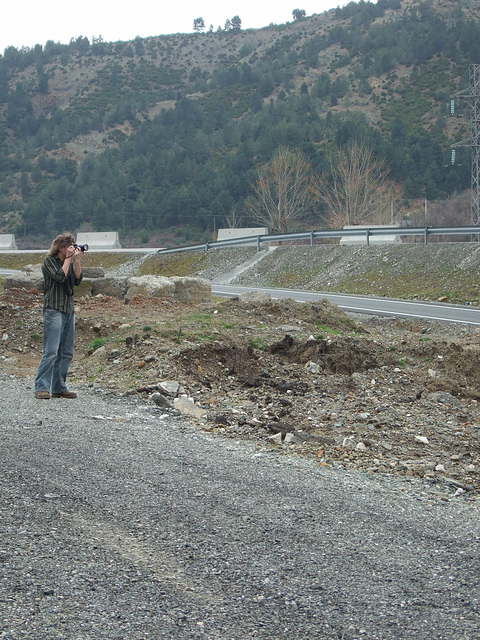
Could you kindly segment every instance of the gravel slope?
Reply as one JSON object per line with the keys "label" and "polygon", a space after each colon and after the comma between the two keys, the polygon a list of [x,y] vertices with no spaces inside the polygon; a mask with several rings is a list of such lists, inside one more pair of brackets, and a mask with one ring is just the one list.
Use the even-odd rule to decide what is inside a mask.
{"label": "gravel slope", "polygon": [[191,639],[232,640],[248,638],[422,640],[471,640],[480,636],[480,586],[478,505],[464,501],[432,502],[422,480],[412,478],[372,477],[355,472],[321,467],[310,461],[278,456],[276,452],[198,432],[187,422],[139,400],[84,388],[77,400],[35,401],[31,381],[2,376],[1,563],[0,599],[2,606],[0,637],[15,640]]}

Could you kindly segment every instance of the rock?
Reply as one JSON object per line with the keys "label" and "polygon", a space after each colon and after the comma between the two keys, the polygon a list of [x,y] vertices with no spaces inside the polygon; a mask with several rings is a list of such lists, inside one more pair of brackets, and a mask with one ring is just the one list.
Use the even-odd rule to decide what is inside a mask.
{"label": "rock", "polygon": [[427,438],[423,436],[415,436],[415,440],[420,443],[427,445],[429,444],[428,438]]}
{"label": "rock", "polygon": [[173,408],[174,406],[170,400],[161,393],[160,392],[156,392],[151,395],[150,398],[157,406],[164,408]]}
{"label": "rock", "polygon": [[174,297],[175,285],[169,278],[149,275],[148,276],[134,277],[128,278],[126,282],[127,291],[126,289],[125,299],[127,302],[137,296],[144,297]]}
{"label": "rock", "polygon": [[281,433],[277,433],[277,434],[269,436],[268,437],[269,440],[273,442],[278,444],[282,444],[283,438],[283,434]]}
{"label": "rock", "polygon": [[158,386],[162,389],[167,396],[176,397],[179,391],[180,385],[179,381],[169,380],[165,380],[160,382]]}
{"label": "rock", "polygon": [[104,278],[105,276],[105,272],[103,268],[101,267],[88,267],[82,266],[82,271],[84,278],[95,279],[100,278]]}
{"label": "rock", "polygon": [[125,296],[127,289],[126,278],[106,277],[108,278],[103,277],[91,280],[91,290],[93,296],[101,295],[121,299]]}
{"label": "rock", "polygon": [[5,290],[12,289],[23,288],[29,290],[34,289],[40,292],[43,292],[44,285],[43,276],[40,270],[40,273],[36,272],[29,274],[23,272],[18,274],[5,277],[3,281],[3,286]]}
{"label": "rock", "polygon": [[306,371],[313,374],[318,374],[320,371],[320,367],[317,362],[309,361],[305,366]]}
{"label": "rock", "polygon": [[206,415],[206,411],[194,403],[193,398],[183,395],[180,397],[174,399],[174,407],[181,412],[194,417],[201,418]]}
{"label": "rock", "polygon": [[173,298],[186,303],[192,303],[208,302],[211,297],[211,284],[207,281],[201,278],[187,277],[175,277],[169,278],[165,277],[148,275],[149,276],[134,277],[128,278],[126,283],[127,289],[125,295],[126,303],[136,297],[148,297]]}
{"label": "rock", "polygon": [[209,302],[211,298],[211,283],[203,278],[187,277],[173,277],[169,279],[174,283],[174,295],[175,299],[188,304],[196,304]]}
{"label": "rock", "polygon": [[288,423],[284,422],[278,422],[274,423],[269,423],[265,426],[274,433],[281,433],[284,437],[286,433],[295,431],[294,426]]}

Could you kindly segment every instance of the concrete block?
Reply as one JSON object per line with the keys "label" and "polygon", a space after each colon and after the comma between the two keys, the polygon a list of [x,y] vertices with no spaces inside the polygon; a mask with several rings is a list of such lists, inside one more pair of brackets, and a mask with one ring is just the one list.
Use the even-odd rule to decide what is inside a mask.
{"label": "concrete block", "polygon": [[219,229],[217,233],[217,241],[238,238],[250,237],[251,236],[255,237],[261,235],[268,235],[268,228],[259,227],[255,228],[235,228]]}
{"label": "concrete block", "polygon": [[119,240],[119,236],[118,232],[78,232],[77,237],[76,244],[88,244],[89,248],[89,251],[113,249],[120,249],[121,245]]}
{"label": "concrete block", "polygon": [[14,251],[18,250],[15,240],[15,234],[0,234],[0,251]]}
{"label": "concrete block", "polygon": [[[343,236],[340,240],[340,245],[366,245],[366,229],[375,229],[375,230],[388,228],[391,229],[392,225],[347,225],[342,228],[348,230],[354,230],[365,232],[358,236]],[[403,242],[399,235],[383,234],[377,235],[369,235],[368,243],[372,245],[393,244],[398,244]]]}

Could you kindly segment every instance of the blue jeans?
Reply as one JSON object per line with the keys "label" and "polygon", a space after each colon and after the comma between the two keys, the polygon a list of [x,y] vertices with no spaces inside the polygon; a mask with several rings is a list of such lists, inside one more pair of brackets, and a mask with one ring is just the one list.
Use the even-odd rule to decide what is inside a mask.
{"label": "blue jeans", "polygon": [[74,352],[75,318],[74,313],[67,313],[47,308],[43,314],[43,354],[35,381],[35,391],[45,391],[57,394],[67,390],[66,377]]}

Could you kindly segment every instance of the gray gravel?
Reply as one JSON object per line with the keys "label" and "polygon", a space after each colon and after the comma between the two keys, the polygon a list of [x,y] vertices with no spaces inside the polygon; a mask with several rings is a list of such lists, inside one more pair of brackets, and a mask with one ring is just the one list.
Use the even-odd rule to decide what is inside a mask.
{"label": "gray gravel", "polygon": [[463,499],[434,503],[421,479],[380,477],[319,466],[311,461],[285,457],[253,444],[228,441],[199,432],[189,421],[129,397],[118,397],[91,389],[80,389],[78,400],[34,400],[31,381],[2,376],[2,386],[0,600],[0,638],[43,640],[66,639],[79,640],[211,639],[215,640],[258,639],[436,639],[473,640],[480,637],[479,508]]}

